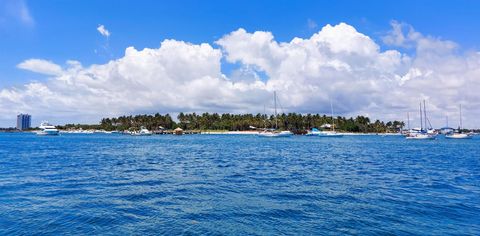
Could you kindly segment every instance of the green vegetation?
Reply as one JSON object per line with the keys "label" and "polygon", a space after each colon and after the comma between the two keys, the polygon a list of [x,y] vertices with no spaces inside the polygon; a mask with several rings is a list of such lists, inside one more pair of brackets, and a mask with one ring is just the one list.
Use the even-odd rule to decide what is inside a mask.
{"label": "green vegetation", "polygon": [[[66,125],[61,128],[103,129],[108,131],[115,130],[121,131],[144,126],[150,130],[158,130],[160,126],[165,129],[173,129],[177,127],[187,130],[227,130],[234,131],[238,130],[242,131],[247,130],[251,130],[252,126],[258,128],[273,128],[275,125],[275,117],[262,114],[232,114],[204,113],[200,115],[195,113],[180,113],[177,117],[178,122],[175,122],[169,114],[164,115],[158,114],[152,115],[122,116],[114,118],[106,118],[102,119],[99,125]],[[404,122],[396,121],[385,122],[377,120],[372,123],[368,117],[360,116],[353,118],[347,118],[339,116],[335,118],[336,129],[341,131],[352,132],[396,132],[404,126]],[[332,124],[332,118],[325,115],[313,114],[308,114],[288,113],[288,114],[278,114],[278,128],[282,130],[301,131],[307,130],[315,127],[318,128],[325,124]]]}
{"label": "green vegetation", "polygon": [[8,127],[10,128],[0,128],[0,132],[20,132],[20,131],[13,127]]}

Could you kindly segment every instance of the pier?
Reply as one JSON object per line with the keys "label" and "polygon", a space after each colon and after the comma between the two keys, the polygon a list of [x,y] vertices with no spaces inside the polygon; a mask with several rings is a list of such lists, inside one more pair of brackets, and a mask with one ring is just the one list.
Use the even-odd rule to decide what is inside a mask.
{"label": "pier", "polygon": [[[176,135],[176,134],[178,135],[175,130],[156,130],[151,132],[156,135]],[[201,134],[201,131],[193,130],[184,130],[182,133],[182,135],[195,134]]]}

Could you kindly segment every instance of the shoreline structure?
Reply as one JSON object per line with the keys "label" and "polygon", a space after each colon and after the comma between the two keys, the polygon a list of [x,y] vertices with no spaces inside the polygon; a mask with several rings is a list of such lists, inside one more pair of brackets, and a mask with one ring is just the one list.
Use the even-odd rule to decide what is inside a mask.
{"label": "shoreline structure", "polygon": [[[358,116],[349,118],[338,116],[333,118],[325,115],[315,114],[283,113],[276,116],[263,114],[231,114],[205,113],[201,114],[180,112],[177,116],[175,122],[170,114],[138,115],[121,116],[110,118],[104,118],[97,124],[68,124],[55,126],[63,133],[80,133],[84,134],[93,133],[129,133],[137,131],[142,126],[156,134],[172,134],[176,128],[180,128],[186,134],[238,134],[242,135],[247,134],[257,134],[262,131],[271,130],[278,120],[278,130],[287,130],[299,135],[307,134],[313,128],[325,131],[334,130],[343,135],[397,135],[401,133],[405,130],[405,122],[396,120],[386,122],[378,120],[372,121],[366,116]],[[2,128],[0,132],[22,132],[13,128]],[[28,132],[38,130],[38,128],[33,128],[25,131]],[[477,132],[480,130],[473,130],[472,131]]]}

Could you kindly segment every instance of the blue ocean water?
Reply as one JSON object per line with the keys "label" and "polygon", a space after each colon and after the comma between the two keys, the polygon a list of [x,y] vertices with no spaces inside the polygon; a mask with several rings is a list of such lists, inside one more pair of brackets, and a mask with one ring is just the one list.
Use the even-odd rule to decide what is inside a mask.
{"label": "blue ocean water", "polygon": [[339,138],[296,137],[271,139],[245,135],[199,135],[134,137],[122,135],[83,135],[67,134],[56,137],[41,137],[30,134],[0,134],[0,235],[77,235],[96,234],[119,235],[318,235],[326,234],[429,235],[480,235],[480,137],[470,140],[448,140],[440,139],[432,141],[406,140],[398,136],[355,136]]}

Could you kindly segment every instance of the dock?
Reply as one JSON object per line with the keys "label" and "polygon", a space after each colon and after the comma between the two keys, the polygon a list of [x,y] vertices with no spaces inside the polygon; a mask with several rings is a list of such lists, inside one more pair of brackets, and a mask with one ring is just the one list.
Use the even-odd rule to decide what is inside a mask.
{"label": "dock", "polygon": [[[174,135],[177,133],[173,130],[156,130],[151,132],[153,132],[153,134],[158,135]],[[201,134],[201,131],[189,130],[184,130],[182,134]]]}

